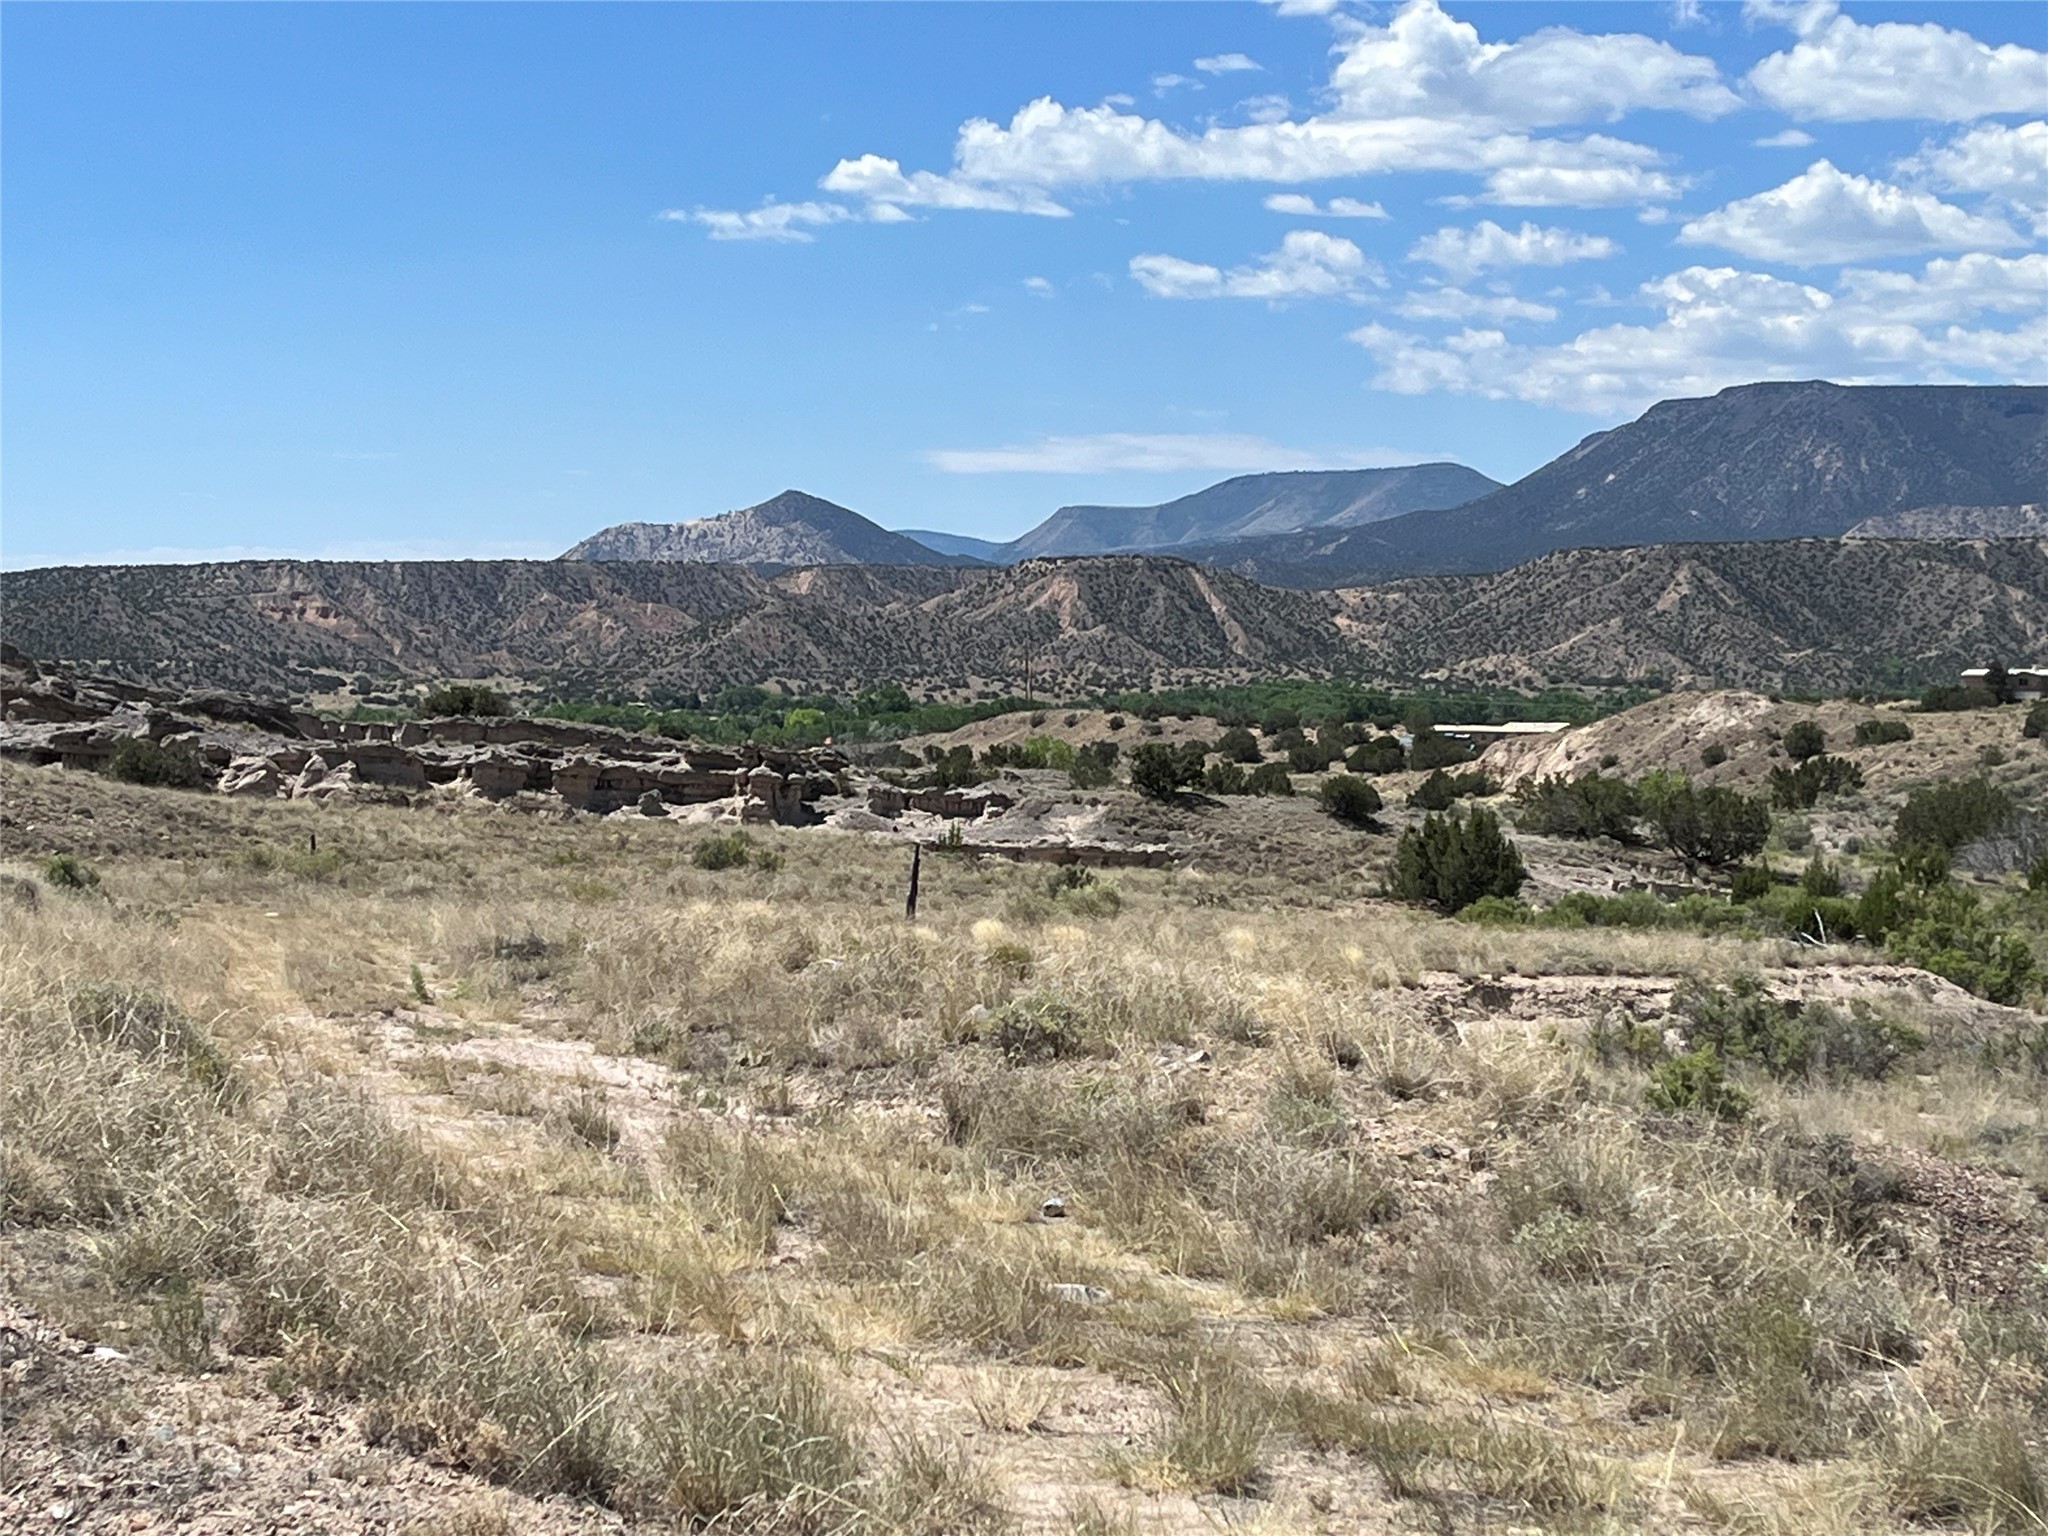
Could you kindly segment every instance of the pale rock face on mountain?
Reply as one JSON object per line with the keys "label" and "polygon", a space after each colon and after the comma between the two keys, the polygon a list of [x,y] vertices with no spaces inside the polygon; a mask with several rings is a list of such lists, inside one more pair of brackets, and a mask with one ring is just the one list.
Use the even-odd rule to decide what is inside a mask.
{"label": "pale rock face on mountain", "polygon": [[1863,520],[1847,531],[1846,537],[1917,538],[2048,538],[2048,503],[2036,502],[2012,506],[1929,506]]}
{"label": "pale rock face on mountain", "polygon": [[1178,552],[1182,547],[1318,528],[1352,528],[1422,509],[1451,508],[1499,489],[1499,482],[1464,466],[1448,462],[1389,468],[1268,473],[1237,477],[1156,506],[1074,506],[1062,508],[1040,525],[1003,547],[995,558],[1010,561],[1038,556],[1122,552]]}
{"label": "pale rock face on mountain", "polygon": [[607,528],[570,548],[563,560],[664,561],[779,566],[851,564],[896,565],[955,565],[976,563],[969,559],[938,552],[902,535],[891,532],[848,509],[799,491],[789,490],[759,505],[715,516],[676,523],[626,523]]}

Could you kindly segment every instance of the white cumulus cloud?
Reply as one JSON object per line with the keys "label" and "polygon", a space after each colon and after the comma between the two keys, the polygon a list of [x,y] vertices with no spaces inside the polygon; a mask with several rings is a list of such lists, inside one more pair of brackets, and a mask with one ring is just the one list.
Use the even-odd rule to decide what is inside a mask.
{"label": "white cumulus cloud", "polygon": [[1279,248],[1248,264],[1227,270],[1162,254],[1141,254],[1130,259],[1129,272],[1151,296],[1170,299],[1247,298],[1278,302],[1291,299],[1355,297],[1367,285],[1384,282],[1379,269],[1353,242],[1315,230],[1289,231]]}
{"label": "white cumulus cloud", "polygon": [[927,451],[925,460],[943,472],[958,474],[1015,473],[1095,474],[1119,471],[1166,472],[1192,471],[1267,472],[1292,470],[1377,467],[1418,462],[1426,456],[1386,448],[1319,450],[1291,447],[1251,434],[1101,434],[1042,437],[1035,442],[980,449],[944,449]]}
{"label": "white cumulus cloud", "polygon": [[1200,72],[1215,75],[1239,72],[1262,71],[1262,66],[1242,52],[1230,52],[1198,58],[1193,61],[1193,67]]}
{"label": "white cumulus cloud", "polygon": [[1052,297],[1055,293],[1055,285],[1044,276],[1029,276],[1023,280],[1022,285],[1027,292],[1039,297]]}
{"label": "white cumulus cloud", "polygon": [[2048,53],[2014,44],[1991,47],[1968,33],[1931,22],[1861,24],[1824,1],[1765,13],[1792,26],[1799,38],[1791,48],[1765,57],[1748,73],[1748,85],[1767,103],[1795,117],[1812,120],[1850,121],[1890,119],[1965,121],[1995,114],[2048,111]]}
{"label": "white cumulus cloud", "polygon": [[1461,288],[1449,286],[1412,291],[1395,305],[1395,312],[1404,318],[1465,324],[1475,321],[1486,321],[1498,326],[1515,321],[1546,322],[1557,319],[1558,311],[1552,306],[1505,294],[1475,294]]}
{"label": "white cumulus cloud", "polygon": [[1335,197],[1320,205],[1312,196],[1296,193],[1271,194],[1263,200],[1263,206],[1269,211],[1296,216],[1311,217],[1383,219],[1390,217],[1378,202],[1368,202],[1348,197]]}
{"label": "white cumulus cloud", "polygon": [[841,204],[810,201],[796,203],[769,202],[756,209],[740,211],[699,208],[688,210],[666,210],[659,215],[664,220],[694,223],[707,227],[713,240],[813,241],[812,227],[854,220],[858,214]]}
{"label": "white cumulus cloud", "polygon": [[[1691,267],[1642,285],[1637,298],[1663,312],[1656,323],[1604,325],[1557,344],[1517,344],[1497,329],[1468,328],[1440,341],[1375,323],[1349,333],[1377,362],[1376,387],[1412,394],[1444,391],[1526,401],[1611,416],[1638,411],[1661,398],[1706,394],[1753,380],[1816,378],[1869,383],[1998,382],[2043,378],[2048,350],[2048,314],[2022,297],[2044,274],[2048,259],[2035,255],[2011,259],[1981,255],[1929,262],[1919,274],[1846,272],[1832,289],[1727,267]],[[2017,324],[1994,323],[2000,315],[2016,315]]]}
{"label": "white cumulus cloud", "polygon": [[1417,242],[1409,253],[1409,259],[1423,261],[1454,274],[1467,276],[1491,269],[1527,266],[1552,266],[1580,260],[1605,258],[1617,254],[1619,247],[1607,237],[1526,222],[1512,232],[1488,219],[1469,229],[1445,227]]}
{"label": "white cumulus cloud", "polygon": [[1848,268],[1841,273],[1838,289],[1851,299],[1883,313],[1889,321],[1934,325],[1948,325],[1986,312],[2023,314],[2048,313],[2048,256],[2037,252],[2011,259],[1981,252],[1950,259],[1933,259],[1918,273]]}
{"label": "white cumulus cloud", "polygon": [[[1712,62],[1643,35],[1545,27],[1517,40],[1489,43],[1433,0],[1406,0],[1384,26],[1342,21],[1324,110],[1297,118],[1284,96],[1260,96],[1239,104],[1248,121],[1183,130],[1134,110],[1127,95],[1076,108],[1046,96],[1023,105],[1005,123],[978,117],[960,125],[948,170],[906,170],[897,159],[871,152],[841,160],[820,179],[822,191],[869,206],[848,216],[900,222],[912,208],[989,210],[1048,216],[1064,214],[1061,193],[1154,180],[1248,181],[1287,184],[1396,173],[1440,172],[1485,178],[1486,201],[1525,206],[1603,206],[1672,199],[1683,188],[1653,148],[1602,132],[1545,133],[1547,129],[1611,122],[1636,111],[1664,109],[1712,119],[1741,105]],[[722,238],[803,238],[798,214],[757,212],[701,220]],[[1200,63],[1233,74],[1247,56],[1216,53]],[[1161,92],[1203,83],[1194,76],[1160,75],[1154,84]],[[838,222],[839,215],[821,214],[810,223]]]}
{"label": "white cumulus cloud", "polygon": [[1526,207],[1606,207],[1666,201],[1677,197],[1687,183],[1665,172],[1635,163],[1585,166],[1555,166],[1527,164],[1501,168],[1488,174],[1483,196],[1454,200]]}
{"label": "white cumulus cloud", "polygon": [[1811,146],[1815,141],[1813,135],[1797,128],[1790,128],[1753,140],[1752,148],[1801,148]]}
{"label": "white cumulus cloud", "polygon": [[2011,127],[1988,123],[1970,129],[1946,144],[1928,147],[1900,162],[1896,169],[1901,176],[1953,192],[1992,195],[2030,220],[2035,235],[2048,238],[2048,122],[2034,121]]}
{"label": "white cumulus cloud", "polygon": [[1448,16],[1434,0],[1410,0],[1384,28],[1364,27],[1344,46],[1331,80],[1346,116],[1390,118],[1408,116],[1475,118],[1528,128],[1613,120],[1638,109],[1669,109],[1708,119],[1736,109],[1740,104],[1710,59],[1684,54],[1667,43],[1636,34],[1586,34],[1562,27],[1543,28],[1516,42],[1482,43],[1474,26]]}
{"label": "white cumulus cloud", "polygon": [[841,162],[820,181],[822,190],[895,207],[912,206],[1009,212],[1058,217],[1066,216],[1069,211],[1031,185],[986,185],[921,170],[906,175],[896,160],[870,154]]}
{"label": "white cumulus cloud", "polygon": [[1842,171],[1824,158],[1779,187],[1729,203],[1684,225],[1677,239],[1684,244],[1717,246],[1756,259],[1802,265],[1829,264],[1939,251],[2006,247],[2020,242],[2017,234],[2001,220],[1967,212],[1930,194]]}

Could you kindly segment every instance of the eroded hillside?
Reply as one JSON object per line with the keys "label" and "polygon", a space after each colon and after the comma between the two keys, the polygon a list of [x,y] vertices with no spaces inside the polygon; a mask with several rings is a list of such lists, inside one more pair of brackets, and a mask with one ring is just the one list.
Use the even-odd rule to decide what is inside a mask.
{"label": "eroded hillside", "polygon": [[1810,690],[1925,685],[1992,657],[2026,658],[2048,647],[2048,541],[1858,540],[1567,551],[1495,575],[1421,578],[1333,594],[1269,588],[1232,572],[1154,557],[1036,560],[1003,570],[833,565],[766,574],[741,566],[627,561],[370,563],[284,562],[44,569],[0,575],[6,639],[25,651],[144,681],[289,694],[328,691],[338,678],[520,677],[573,695],[662,693],[765,681],[818,690],[902,682],[951,694],[1021,690],[1027,672],[1042,692],[1328,672],[1400,680],[1450,676],[1509,683],[1661,678],[1682,683]]}

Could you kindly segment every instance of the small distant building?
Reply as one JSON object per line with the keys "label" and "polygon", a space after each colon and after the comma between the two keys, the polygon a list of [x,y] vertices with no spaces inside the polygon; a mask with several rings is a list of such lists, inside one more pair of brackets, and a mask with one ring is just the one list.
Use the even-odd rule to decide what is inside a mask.
{"label": "small distant building", "polygon": [[[2029,702],[2048,697],[2048,666],[2008,667],[2007,678],[2016,698],[2020,701]],[[1990,667],[1976,667],[1963,670],[1960,675],[1963,687],[1978,690],[1989,690]]]}
{"label": "small distant building", "polygon": [[1490,740],[1499,738],[1555,734],[1569,728],[1569,722],[1545,722],[1515,721],[1501,724],[1439,724],[1434,727],[1437,734],[1462,739]]}

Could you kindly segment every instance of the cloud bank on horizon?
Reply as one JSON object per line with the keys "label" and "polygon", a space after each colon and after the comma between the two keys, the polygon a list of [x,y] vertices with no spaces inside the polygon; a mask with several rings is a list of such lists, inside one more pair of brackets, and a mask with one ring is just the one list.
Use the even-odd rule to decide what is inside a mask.
{"label": "cloud bank on horizon", "polygon": [[[803,242],[842,237],[853,225],[917,225],[967,214],[1128,223],[1129,250],[1114,280],[1141,303],[1329,305],[1332,330],[1357,345],[1364,384],[1399,395],[1479,395],[1617,419],[1660,400],[1762,379],[1824,377],[1847,383],[2039,382],[2048,367],[2048,53],[2014,43],[1989,44],[1941,19],[1868,21],[1831,0],[1751,0],[1740,10],[1673,4],[1665,37],[1544,25],[1535,6],[1505,13],[1522,35],[1487,41],[1454,1],[1410,0],[1376,20],[1321,0],[1276,0],[1275,13],[1330,30],[1328,75],[1315,81],[1282,81],[1249,50],[1211,53],[1152,79],[1153,111],[1122,94],[1078,106],[1049,95],[957,125],[950,164],[932,169],[857,143],[805,188],[781,189],[752,208],[679,207],[662,214],[719,240]],[[934,451],[927,462],[951,473],[1024,472],[1155,460],[1133,437]],[[1216,228],[1234,250],[1163,249],[1144,234],[1143,188],[1198,187],[1232,211]],[[1425,222],[1388,214],[1386,188],[1427,187]],[[1225,468],[1266,467],[1293,454],[1244,439]],[[1034,275],[1030,293],[1057,298],[1059,284]],[[1287,89],[1317,103],[1296,111]]]}

